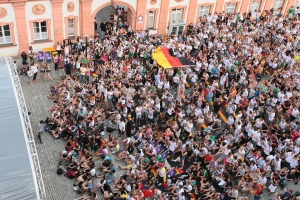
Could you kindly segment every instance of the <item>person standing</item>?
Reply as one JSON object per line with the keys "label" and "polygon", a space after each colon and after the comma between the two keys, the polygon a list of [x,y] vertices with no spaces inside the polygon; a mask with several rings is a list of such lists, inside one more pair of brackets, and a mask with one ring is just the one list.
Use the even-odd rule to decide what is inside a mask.
{"label": "person standing", "polygon": [[43,63],[41,63],[39,67],[40,73],[40,77],[43,82],[44,80],[45,68],[45,64]]}
{"label": "person standing", "polygon": [[290,19],[294,17],[294,14],[295,10],[294,6],[291,6],[291,7],[288,12],[288,18],[290,18]]}
{"label": "person standing", "polygon": [[36,77],[37,78],[38,71],[38,67],[36,63],[34,61],[31,66],[31,68],[30,68],[33,73],[33,82],[36,82],[37,81]]}
{"label": "person standing", "polygon": [[28,54],[30,59],[30,63],[31,65],[34,61],[34,58],[35,54],[33,50],[32,46],[30,46],[28,52]]}
{"label": "person standing", "polygon": [[67,58],[69,55],[70,51],[70,47],[67,43],[64,48],[64,56]]}
{"label": "person standing", "polygon": [[53,80],[51,76],[50,77],[51,70],[50,66],[46,63],[45,66],[46,73],[48,80],[54,81]]}
{"label": "person standing", "polygon": [[27,72],[29,80],[29,84],[31,85],[34,83],[32,82],[34,73],[33,72],[30,68]]}
{"label": "person standing", "polygon": [[82,83],[86,80],[85,78],[86,74],[86,70],[87,70],[84,65],[83,63],[80,69],[80,71],[79,82]]}
{"label": "person standing", "polygon": [[62,55],[59,55],[59,59],[58,66],[60,74],[60,77],[64,76],[64,61]]}
{"label": "person standing", "polygon": [[118,137],[122,137],[123,140],[124,138],[125,126],[125,122],[121,119],[118,124],[119,129],[119,133]]}
{"label": "person standing", "polygon": [[[55,71],[59,71],[58,70],[59,56],[57,55],[54,56],[54,61]],[[59,53],[59,55],[60,55],[60,54]]]}
{"label": "person standing", "polygon": [[56,50],[59,55],[61,54],[61,46],[59,42],[57,42],[56,46]]}
{"label": "person standing", "polygon": [[95,33],[97,33],[98,23],[96,19],[96,16],[94,19],[94,29]]}
{"label": "person standing", "polygon": [[262,192],[262,188],[260,184],[259,183],[255,183],[253,184],[254,190],[254,200],[258,200],[261,199]]}
{"label": "person standing", "polygon": [[132,127],[133,123],[131,115],[127,115],[129,116],[126,118],[128,118],[125,129],[126,131],[126,136],[129,138],[131,138]]}
{"label": "person standing", "polygon": [[72,71],[71,65],[67,60],[65,66],[64,64],[66,75],[71,75],[71,69]]}
{"label": "person standing", "polygon": [[42,119],[39,124],[37,126],[37,136],[40,141],[41,144],[43,144],[41,137],[41,135],[44,131],[44,122]]}
{"label": "person standing", "polygon": [[100,25],[100,38],[103,42],[105,34],[107,27],[106,21],[104,20]]}

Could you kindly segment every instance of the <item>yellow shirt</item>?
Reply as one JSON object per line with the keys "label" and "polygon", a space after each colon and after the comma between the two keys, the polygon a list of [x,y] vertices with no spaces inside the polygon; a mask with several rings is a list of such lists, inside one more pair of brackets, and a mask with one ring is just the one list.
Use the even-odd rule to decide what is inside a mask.
{"label": "yellow shirt", "polygon": [[81,67],[80,69],[80,73],[81,75],[85,75],[87,70],[85,67]]}

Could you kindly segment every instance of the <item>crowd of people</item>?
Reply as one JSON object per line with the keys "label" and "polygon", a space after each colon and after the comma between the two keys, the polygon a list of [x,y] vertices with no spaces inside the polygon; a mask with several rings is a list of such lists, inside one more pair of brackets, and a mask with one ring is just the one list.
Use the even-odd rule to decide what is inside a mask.
{"label": "crowd of people", "polygon": [[[48,97],[56,103],[50,110],[52,115],[45,120],[45,128],[56,139],[62,138],[67,142],[60,158],[60,165],[66,166],[65,176],[75,179],[74,190],[84,194],[80,199],[97,199],[100,190],[104,199],[120,199],[141,200],[155,196],[162,200],[205,199],[209,200],[224,199],[261,199],[264,192],[268,194],[270,199],[281,200],[299,199],[299,192],[286,187],[289,182],[297,184],[300,177],[299,153],[300,149],[299,124],[300,120],[299,107],[300,72],[299,67],[299,9],[291,7],[287,16],[282,15],[279,10],[254,11],[242,14],[216,13],[201,17],[193,24],[187,26],[187,35],[161,37],[142,30],[132,30],[125,20],[122,9],[116,11],[118,18],[113,18],[96,26],[96,33],[87,41],[79,37],[73,40],[67,40],[57,45],[58,55],[54,58],[55,70],[59,70],[63,79],[52,87]],[[195,66],[184,66],[177,68],[163,69],[151,56],[159,46],[167,46],[173,56],[184,57],[194,62]],[[121,177],[114,177],[117,170],[125,172]],[[94,161],[101,158],[100,166]]]}

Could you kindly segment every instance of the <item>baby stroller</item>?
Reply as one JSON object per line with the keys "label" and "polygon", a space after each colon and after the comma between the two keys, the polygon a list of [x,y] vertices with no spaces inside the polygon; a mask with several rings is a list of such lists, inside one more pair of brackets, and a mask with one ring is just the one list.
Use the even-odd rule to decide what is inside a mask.
{"label": "baby stroller", "polygon": [[26,75],[28,70],[28,66],[26,65],[28,65],[27,61],[24,60],[22,63],[23,66],[22,67],[20,70],[20,75]]}

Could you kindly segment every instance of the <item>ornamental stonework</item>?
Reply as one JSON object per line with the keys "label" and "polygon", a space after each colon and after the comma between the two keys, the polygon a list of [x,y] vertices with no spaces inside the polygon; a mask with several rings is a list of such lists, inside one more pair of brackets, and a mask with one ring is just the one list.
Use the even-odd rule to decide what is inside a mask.
{"label": "ornamental stonework", "polygon": [[37,4],[33,6],[32,9],[33,14],[37,15],[41,15],[44,14],[46,9],[44,8],[46,7],[41,4]]}
{"label": "ornamental stonework", "polygon": [[74,11],[74,8],[75,6],[73,2],[69,2],[67,5],[67,10],[70,12]]}
{"label": "ornamental stonework", "polygon": [[5,18],[7,15],[7,10],[5,8],[1,7],[0,8],[0,18]]}
{"label": "ornamental stonework", "polygon": [[155,5],[157,2],[157,0],[150,0],[151,5]]}

